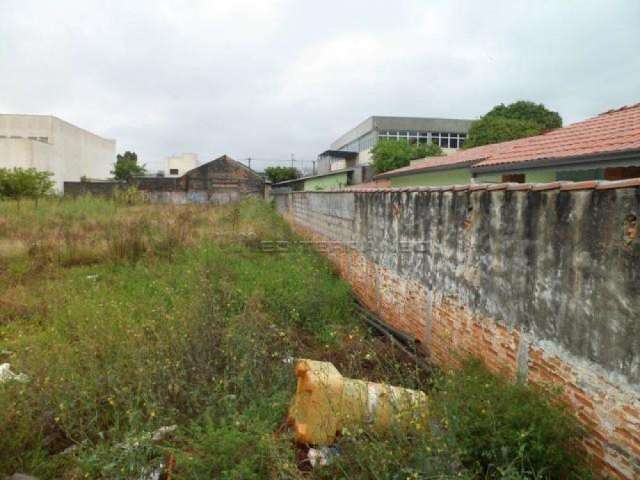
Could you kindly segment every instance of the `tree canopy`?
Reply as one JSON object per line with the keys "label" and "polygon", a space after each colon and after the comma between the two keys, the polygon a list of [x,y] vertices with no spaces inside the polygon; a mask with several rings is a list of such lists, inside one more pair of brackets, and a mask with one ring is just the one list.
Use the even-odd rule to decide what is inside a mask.
{"label": "tree canopy", "polygon": [[436,156],[440,156],[444,154],[440,146],[434,143],[428,144],[422,144],[414,145],[412,149],[412,153],[411,158],[413,160],[427,157]]}
{"label": "tree canopy", "polygon": [[410,144],[404,140],[380,140],[372,150],[373,162],[374,167],[377,173],[380,173],[409,165],[411,160],[422,158],[429,156],[437,156],[442,155],[442,150],[437,144]]}
{"label": "tree canopy", "polygon": [[110,172],[114,177],[117,180],[129,181],[132,177],[146,173],[145,165],[138,165],[138,160],[136,152],[126,151],[123,155],[118,154],[117,159],[114,165],[114,169]]}
{"label": "tree canopy", "polygon": [[27,198],[33,199],[37,202],[38,200],[51,192],[55,183],[51,179],[53,173],[45,171],[40,171],[33,168],[14,168],[12,169],[0,168],[0,198],[7,198],[15,200],[19,204],[22,199]]}
{"label": "tree canopy", "polygon": [[528,101],[518,101],[508,105],[500,104],[496,106],[478,120],[472,123],[464,148],[468,148],[522,138],[539,134],[562,126],[562,119],[558,113],[547,109],[544,105]]}
{"label": "tree canopy", "polygon": [[265,174],[268,180],[274,183],[295,179],[301,176],[299,171],[295,167],[275,166],[265,168]]}

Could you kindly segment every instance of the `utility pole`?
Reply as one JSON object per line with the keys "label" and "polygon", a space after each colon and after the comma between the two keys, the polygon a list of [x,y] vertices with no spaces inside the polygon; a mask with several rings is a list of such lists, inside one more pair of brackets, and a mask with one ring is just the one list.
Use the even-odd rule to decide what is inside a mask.
{"label": "utility pole", "polygon": [[312,162],[313,166],[312,167],[312,175],[315,176],[316,174],[316,162],[314,159]]}
{"label": "utility pole", "polygon": [[251,168],[251,157],[248,157],[248,166],[250,170]]}
{"label": "utility pole", "polygon": [[294,153],[291,153],[291,165],[292,169],[294,167],[295,157]]}

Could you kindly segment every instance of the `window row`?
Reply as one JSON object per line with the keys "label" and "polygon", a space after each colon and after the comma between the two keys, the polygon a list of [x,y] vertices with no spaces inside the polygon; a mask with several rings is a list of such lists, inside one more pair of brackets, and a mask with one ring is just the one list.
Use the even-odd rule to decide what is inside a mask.
{"label": "window row", "polygon": [[[28,139],[42,142],[47,143],[48,143],[49,139],[48,137],[41,137],[29,136]],[[21,136],[15,135],[8,136],[4,135],[0,135],[0,139],[8,139],[6,138],[13,139],[21,139],[26,138]]]}
{"label": "window row", "polygon": [[462,147],[466,138],[466,134],[461,133],[439,132],[423,132],[401,131],[388,131],[379,133],[379,138],[389,140],[406,140],[410,143],[417,143],[421,144],[432,143],[438,144],[441,148],[449,148],[456,149]]}

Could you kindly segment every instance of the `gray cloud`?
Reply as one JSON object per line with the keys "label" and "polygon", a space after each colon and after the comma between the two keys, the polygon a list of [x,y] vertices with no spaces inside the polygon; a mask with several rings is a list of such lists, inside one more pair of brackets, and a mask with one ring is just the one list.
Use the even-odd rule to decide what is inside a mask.
{"label": "gray cloud", "polygon": [[292,0],[176,1],[0,0],[0,112],[50,113],[118,141],[118,150],[135,149],[151,167],[160,167],[165,156],[184,151],[196,151],[203,160],[220,153],[266,160],[287,160],[292,152],[300,159],[311,160],[344,131],[371,114],[384,114],[475,118],[498,103],[524,98],[542,102],[561,113],[567,124],[615,107],[640,101],[638,84],[640,32],[640,3],[634,0],[542,2],[518,1],[344,1],[304,2]]}

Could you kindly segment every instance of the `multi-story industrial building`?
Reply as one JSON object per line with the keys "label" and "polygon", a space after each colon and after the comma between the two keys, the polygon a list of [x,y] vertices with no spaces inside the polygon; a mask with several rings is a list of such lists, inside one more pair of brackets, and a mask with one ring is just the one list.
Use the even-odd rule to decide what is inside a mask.
{"label": "multi-story industrial building", "polygon": [[20,167],[51,171],[58,191],[63,191],[63,182],[77,180],[84,178],[107,178],[114,164],[116,155],[116,140],[106,139],[53,116],[43,115],[0,114],[0,168]]}
{"label": "multi-story industrial building", "polygon": [[330,149],[319,155],[317,165],[317,175],[305,181],[305,188],[309,190],[340,187],[350,184],[357,184],[370,179],[373,173],[370,165],[372,161],[371,149],[381,140],[403,140],[413,144],[434,143],[440,146],[445,154],[450,154],[462,147],[466,139],[472,120],[385,116],[371,116],[332,143]]}

